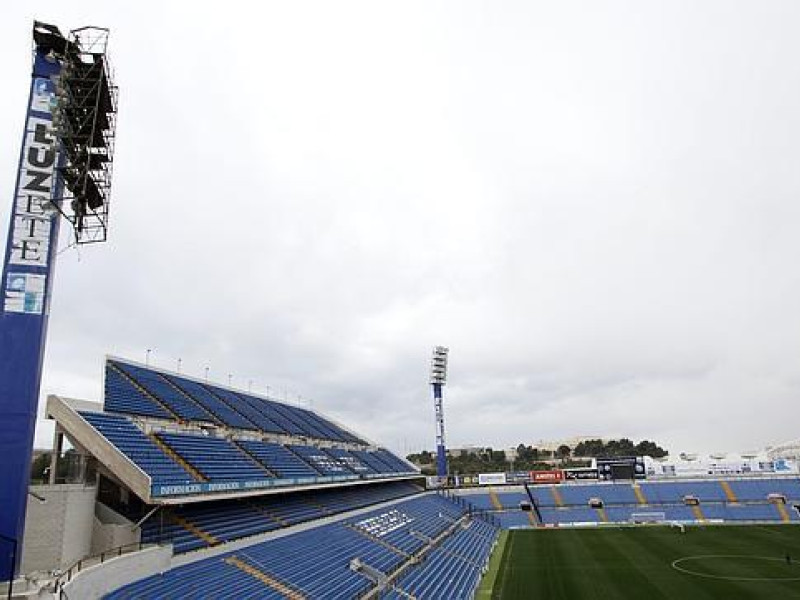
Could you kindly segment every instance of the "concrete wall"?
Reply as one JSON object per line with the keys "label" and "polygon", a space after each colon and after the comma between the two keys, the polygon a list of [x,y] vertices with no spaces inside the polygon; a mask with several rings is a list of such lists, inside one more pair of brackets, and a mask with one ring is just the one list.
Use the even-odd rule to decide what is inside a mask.
{"label": "concrete wall", "polygon": [[96,491],[96,487],[79,484],[29,486],[31,492],[44,499],[44,503],[31,495],[28,496],[27,513],[22,553],[22,572],[47,571],[67,568],[80,559],[90,554]]}
{"label": "concrete wall", "polygon": [[138,552],[111,559],[103,563],[85,569],[79,573],[63,588],[67,598],[79,600],[93,600],[102,598],[107,593],[140,579],[166,571],[169,567],[172,553],[172,547],[168,545],[150,547]]}
{"label": "concrete wall", "polygon": [[75,409],[82,410],[87,402],[63,398],[50,394],[47,399],[46,414],[56,420],[61,429],[67,436],[71,442],[80,447],[90,454],[129,489],[146,502],[150,500],[150,477],[119,449],[96,431]]}
{"label": "concrete wall", "polygon": [[98,501],[95,505],[95,516],[92,535],[91,552],[94,555],[131,544],[138,543],[141,537],[141,530],[131,521]]}

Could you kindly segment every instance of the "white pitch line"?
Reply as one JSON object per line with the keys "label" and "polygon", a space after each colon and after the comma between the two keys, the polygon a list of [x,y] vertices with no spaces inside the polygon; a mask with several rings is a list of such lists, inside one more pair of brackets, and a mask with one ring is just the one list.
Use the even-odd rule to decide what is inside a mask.
{"label": "white pitch line", "polygon": [[678,565],[682,562],[700,559],[719,558],[740,558],[783,562],[783,558],[747,555],[698,555],[683,557],[675,560],[671,563],[671,567],[678,571],[695,576],[719,580],[736,581],[767,582],[796,581],[800,581],[800,576],[796,577],[744,577],[717,575],[693,571]]}

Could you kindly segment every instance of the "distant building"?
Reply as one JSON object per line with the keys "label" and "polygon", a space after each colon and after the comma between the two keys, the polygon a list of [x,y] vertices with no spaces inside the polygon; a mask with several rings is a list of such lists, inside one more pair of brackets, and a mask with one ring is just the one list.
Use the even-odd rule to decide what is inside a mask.
{"label": "distant building", "polygon": [[577,436],[575,437],[567,438],[556,440],[541,440],[531,443],[531,447],[541,450],[552,452],[556,452],[559,447],[566,445],[572,450],[580,443],[595,440],[600,440],[604,443],[607,443],[616,438],[603,437],[601,436]]}
{"label": "distant building", "polygon": [[647,477],[691,477],[758,474],[762,473],[793,474],[798,473],[798,464],[796,460],[773,456],[766,450],[755,452],[698,454],[690,453],[680,453],[677,458],[667,457],[659,459],[645,458],[645,466]]}
{"label": "distant building", "polygon": [[468,445],[460,448],[448,448],[447,453],[452,457],[459,457],[469,455],[478,455],[484,452],[487,448],[481,447]]}

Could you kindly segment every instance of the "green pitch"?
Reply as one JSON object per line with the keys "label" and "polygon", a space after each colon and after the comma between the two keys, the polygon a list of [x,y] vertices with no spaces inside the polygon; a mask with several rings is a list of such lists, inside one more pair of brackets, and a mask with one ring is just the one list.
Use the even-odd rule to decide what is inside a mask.
{"label": "green pitch", "polygon": [[542,530],[511,530],[506,545],[497,547],[502,553],[490,597],[499,600],[560,599],[703,600],[800,599],[800,526],[751,526],[687,527],[685,534],[672,527],[646,527]]}

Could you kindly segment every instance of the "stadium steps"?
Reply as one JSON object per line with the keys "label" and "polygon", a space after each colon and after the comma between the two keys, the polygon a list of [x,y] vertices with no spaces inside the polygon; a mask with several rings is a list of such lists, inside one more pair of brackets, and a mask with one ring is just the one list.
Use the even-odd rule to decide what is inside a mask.
{"label": "stadium steps", "polygon": [[256,503],[252,502],[247,502],[247,506],[248,505],[254,508],[269,518],[276,522],[282,527],[289,527],[291,524],[281,517],[273,513],[265,507]]}
{"label": "stadium steps", "polygon": [[785,505],[783,502],[775,502],[774,504],[780,516],[782,522],[786,523],[790,522],[790,517]]}
{"label": "stadium steps", "polygon": [[638,502],[640,506],[646,506],[649,504],[646,498],[642,489],[638,484],[634,483],[632,486],[635,495]]}
{"label": "stadium steps", "polygon": [[221,419],[205,406],[188,393],[178,386],[172,380],[160,373],[156,373],[162,381],[163,381],[178,393],[185,398],[201,411],[207,413],[213,420],[216,425],[227,426]]}
{"label": "stadium steps", "polygon": [[696,504],[691,506],[692,513],[697,521],[704,522],[706,521],[706,519],[699,504]]}
{"label": "stadium steps", "polygon": [[555,505],[560,508],[563,508],[565,505],[559,489],[555,486],[552,486],[550,489],[555,502]]}
{"label": "stadium steps", "polygon": [[203,482],[207,482],[210,480],[193,466],[184,459],[154,433],[148,433],[146,436],[168,456],[182,467],[194,477],[196,481]]}
{"label": "stadium steps", "polygon": [[274,472],[266,467],[260,460],[252,454],[242,445],[236,440],[230,439],[231,443],[235,446],[253,462],[260,468],[270,475],[268,476],[278,479],[282,477],[276,472]]}
{"label": "stadium steps", "polygon": [[283,447],[296,457],[298,460],[307,465],[314,471],[320,475],[318,476],[324,476],[320,469],[316,468],[312,463],[307,460],[300,454],[293,449],[290,444],[283,444]]}
{"label": "stadium steps", "polygon": [[498,510],[503,510],[504,508],[494,488],[490,486],[489,490],[489,494],[492,505]]}
{"label": "stadium steps", "polygon": [[[219,394],[216,394],[210,386],[201,384],[196,382],[197,387],[222,405],[226,407],[241,418],[245,423],[249,423],[251,427],[245,427],[245,429],[251,429],[257,431],[263,430],[255,422],[240,410],[237,409],[236,405],[231,402],[226,398]],[[221,422],[225,420],[219,415],[217,415],[212,409],[210,412],[215,416],[220,418]],[[181,387],[180,385],[170,378],[171,382],[176,386]],[[187,390],[182,390],[187,394],[192,395],[192,393]]]}
{"label": "stadium steps", "polygon": [[737,497],[730,485],[727,481],[720,481],[720,484],[726,497],[727,501],[734,504],[738,504],[739,502]]}
{"label": "stadium steps", "polygon": [[273,590],[281,594],[286,598],[290,600],[305,600],[306,596],[291,587],[287,584],[264,572],[234,555],[225,559],[224,562],[241,570],[262,582]]}
{"label": "stadium steps", "polygon": [[168,516],[173,522],[190,532],[195,536],[201,539],[210,546],[215,546],[220,544],[221,542],[216,538],[193,523],[181,516],[169,511]]}
{"label": "stadium steps", "polygon": [[595,509],[601,522],[606,523],[610,522],[609,521],[608,516],[606,511],[605,508],[597,508]]}
{"label": "stadium steps", "polygon": [[352,524],[348,523],[345,526],[371,541],[380,545],[408,559],[411,555],[391,543]]}
{"label": "stadium steps", "polygon": [[108,368],[109,368],[122,377],[142,394],[168,413],[175,420],[183,422],[184,420],[169,405],[165,403],[145,389],[142,385],[122,369],[112,362],[107,362]]}
{"label": "stadium steps", "polygon": [[336,511],[334,511],[320,503],[310,498],[304,498],[303,501],[307,504],[319,510],[326,516],[330,515],[335,514]]}

